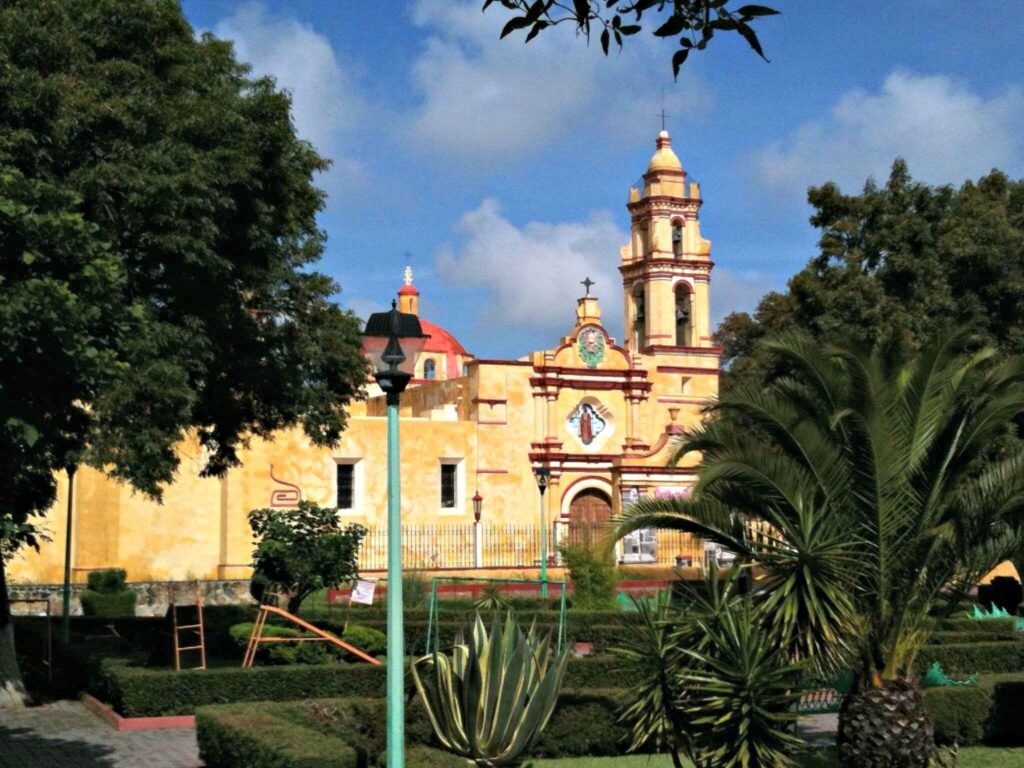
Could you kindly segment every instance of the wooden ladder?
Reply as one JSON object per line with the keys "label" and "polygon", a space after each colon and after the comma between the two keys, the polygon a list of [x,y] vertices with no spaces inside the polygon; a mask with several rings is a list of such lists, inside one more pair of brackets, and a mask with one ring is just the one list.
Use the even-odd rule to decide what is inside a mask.
{"label": "wooden ladder", "polygon": [[[202,596],[198,580],[195,585],[195,604],[198,623],[182,625],[178,623],[178,615],[175,597],[176,588],[173,582],[168,583],[170,605],[172,617],[175,660],[175,671],[181,671],[181,653],[198,651],[200,655],[200,666],[187,668],[190,669],[206,669],[205,642]],[[191,637],[183,646],[181,636],[182,632],[191,633],[198,637],[198,644]]]}

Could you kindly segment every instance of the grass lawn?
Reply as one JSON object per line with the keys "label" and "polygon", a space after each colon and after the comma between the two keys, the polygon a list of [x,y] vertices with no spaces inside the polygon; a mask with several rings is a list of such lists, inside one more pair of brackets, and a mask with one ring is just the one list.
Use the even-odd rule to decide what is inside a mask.
{"label": "grass lawn", "polygon": [[[536,768],[614,768],[672,768],[672,761],[667,755],[641,756],[632,755],[621,757],[564,759],[535,761]],[[959,768],[1024,768],[1024,748],[1011,749],[1002,748],[973,747],[961,749],[960,754]],[[829,750],[810,755],[800,763],[807,768],[830,768],[839,765]]]}

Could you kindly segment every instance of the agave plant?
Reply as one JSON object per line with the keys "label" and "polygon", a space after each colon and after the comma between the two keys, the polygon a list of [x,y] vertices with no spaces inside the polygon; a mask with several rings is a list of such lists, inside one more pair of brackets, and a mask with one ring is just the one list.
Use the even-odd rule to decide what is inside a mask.
{"label": "agave plant", "polygon": [[524,633],[509,611],[504,621],[495,616],[489,634],[478,613],[468,644],[461,638],[446,652],[438,651],[418,659],[412,665],[413,679],[436,735],[445,748],[481,767],[518,766],[547,724],[556,705],[568,657],[567,650],[555,656],[549,637],[540,638],[534,626]]}
{"label": "agave plant", "polygon": [[[896,340],[884,340],[869,351],[851,345],[829,346],[804,336],[780,337],[765,344],[784,373],[764,388],[741,388],[723,393],[710,419],[675,445],[673,463],[692,451],[702,452],[699,480],[690,500],[644,500],[625,512],[616,535],[650,527],[685,530],[730,547],[745,563],[756,563],[754,584],[766,613],[765,628],[772,641],[795,659],[809,660],[826,676],[840,664],[851,665],[857,681],[840,716],[840,758],[847,767],[925,768],[934,752],[932,731],[915,678],[915,660],[928,635],[928,613],[948,584],[966,571],[985,572],[1020,538],[1024,513],[1024,443],[1003,440],[1024,408],[1024,359],[996,360],[993,349],[976,346],[961,332],[911,355]],[[754,524],[767,527],[768,536],[750,535]],[[1003,442],[1002,456],[992,449]]]}

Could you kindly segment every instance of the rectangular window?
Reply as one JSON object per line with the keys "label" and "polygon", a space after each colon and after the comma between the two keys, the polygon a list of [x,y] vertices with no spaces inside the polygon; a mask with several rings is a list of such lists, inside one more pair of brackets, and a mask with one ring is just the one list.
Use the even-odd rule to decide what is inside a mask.
{"label": "rectangular window", "polygon": [[339,463],[337,466],[337,508],[345,510],[350,510],[354,507],[355,491],[355,465],[350,463]]}
{"label": "rectangular window", "polygon": [[441,465],[441,484],[440,488],[441,496],[441,508],[455,508],[457,499],[457,471],[458,465],[451,463],[445,463]]}

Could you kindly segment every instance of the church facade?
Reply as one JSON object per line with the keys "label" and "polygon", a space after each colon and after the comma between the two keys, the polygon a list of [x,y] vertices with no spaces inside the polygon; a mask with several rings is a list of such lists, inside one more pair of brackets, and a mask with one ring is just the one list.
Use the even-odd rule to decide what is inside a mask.
{"label": "church facade", "polygon": [[[685,494],[694,481],[695,455],[673,468],[667,466],[673,437],[700,420],[702,406],[717,395],[720,351],[712,343],[710,323],[710,242],[700,235],[700,187],[689,180],[664,130],[641,184],[629,190],[630,240],[619,253],[625,328],[605,328],[600,305],[588,282],[577,303],[575,324],[558,343],[515,360],[477,359],[446,330],[421,317],[424,332],[431,336],[417,364],[416,377],[401,401],[402,524],[409,526],[405,558],[409,567],[529,567],[539,562],[529,531],[548,530],[553,540],[603,522],[627,501],[644,495]],[[370,528],[363,568],[382,563],[386,504],[385,403],[373,384],[366,400],[352,405],[349,427],[336,449],[313,447],[298,430],[278,434],[273,441],[254,440],[241,456],[243,464],[220,479],[199,477],[204,461],[197,444],[182,444],[179,476],[159,505],[92,470],[82,469],[75,478],[72,564],[77,582],[95,568],[122,567],[131,581],[246,578],[253,545],[246,514],[266,506],[288,508],[301,499],[336,507],[344,519]],[[17,582],[52,583],[61,580],[67,485],[64,480],[46,523],[54,542],[17,557],[9,572]],[[620,556],[624,562],[666,562],[680,552],[679,541],[663,545],[652,531],[620,544]],[[419,313],[419,294],[409,270],[398,295],[401,311]],[[550,482],[542,505],[533,470],[547,468]],[[481,500],[479,522],[474,519],[474,496]]]}

